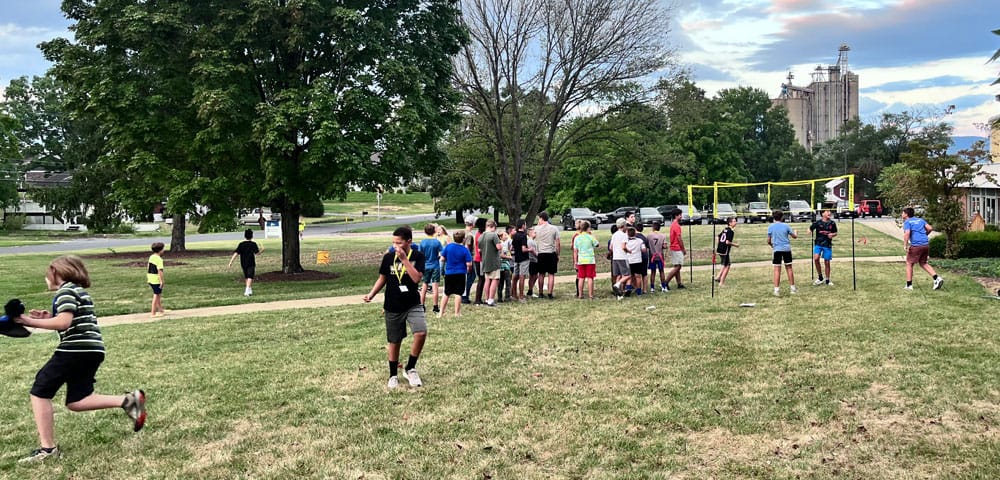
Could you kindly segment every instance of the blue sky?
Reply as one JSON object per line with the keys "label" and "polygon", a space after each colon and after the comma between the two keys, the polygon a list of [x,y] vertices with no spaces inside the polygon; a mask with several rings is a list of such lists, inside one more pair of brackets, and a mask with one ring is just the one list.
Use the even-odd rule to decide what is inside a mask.
{"label": "blue sky", "polygon": [[[985,62],[1000,45],[1000,37],[989,32],[1000,27],[996,0],[674,0],[674,18],[671,35],[681,61],[693,70],[698,85],[711,94],[721,89],[742,86],[758,87],[776,96],[790,69],[797,85],[805,85],[816,66],[836,63],[838,47],[843,43],[850,45],[849,64],[860,77],[862,120],[875,119],[880,113],[956,106],[951,118],[958,135],[984,135],[977,125],[1000,113],[1000,103],[994,100],[1000,89],[989,85],[1000,71],[1000,65]],[[61,15],[60,0],[0,0],[0,86],[6,86],[12,78],[43,74],[48,65],[35,46],[40,42],[59,36],[70,37],[69,22]]]}

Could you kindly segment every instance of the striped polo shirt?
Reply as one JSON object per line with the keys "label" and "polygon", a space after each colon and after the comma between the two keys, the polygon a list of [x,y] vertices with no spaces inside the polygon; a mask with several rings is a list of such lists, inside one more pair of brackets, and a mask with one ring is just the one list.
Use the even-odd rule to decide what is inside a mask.
{"label": "striped polo shirt", "polygon": [[53,316],[66,312],[73,312],[73,320],[68,329],[57,332],[60,338],[60,342],[56,349],[57,352],[77,353],[84,352],[97,352],[104,353],[105,349],[101,333],[97,323],[93,302],[89,293],[77,284],[65,281],[57,291],[53,300]]}

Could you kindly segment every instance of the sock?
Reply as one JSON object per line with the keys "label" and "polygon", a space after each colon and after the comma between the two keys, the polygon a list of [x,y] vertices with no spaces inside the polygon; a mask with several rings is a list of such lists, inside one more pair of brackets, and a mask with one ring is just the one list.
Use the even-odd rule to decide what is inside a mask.
{"label": "sock", "polygon": [[912,281],[907,281],[906,284],[907,287],[912,286]]}
{"label": "sock", "polygon": [[41,447],[39,448],[47,453],[52,453],[55,449],[57,447],[44,448],[46,447]]}
{"label": "sock", "polygon": [[121,406],[122,409],[126,409],[126,407],[128,403],[128,396],[124,397],[122,401]]}
{"label": "sock", "polygon": [[934,274],[936,275],[933,275],[932,279],[935,280],[939,279],[938,278],[938,275]]}
{"label": "sock", "polygon": [[416,362],[417,364],[418,357],[411,354],[409,357],[405,368],[404,371],[407,372],[415,368]]}
{"label": "sock", "polygon": [[826,280],[827,285],[828,284],[830,283],[830,279],[828,277]]}
{"label": "sock", "polygon": [[641,288],[637,288],[635,293],[637,294],[635,295],[641,295],[643,294],[643,290]]}
{"label": "sock", "polygon": [[399,362],[397,361],[389,361],[389,367],[390,377],[392,377],[397,376],[398,372],[398,366]]}
{"label": "sock", "polygon": [[821,273],[818,277],[818,280],[822,282],[823,280],[824,282],[824,278],[822,274]]}
{"label": "sock", "polygon": [[626,285],[625,290],[627,291],[631,291],[633,290],[632,285]]}

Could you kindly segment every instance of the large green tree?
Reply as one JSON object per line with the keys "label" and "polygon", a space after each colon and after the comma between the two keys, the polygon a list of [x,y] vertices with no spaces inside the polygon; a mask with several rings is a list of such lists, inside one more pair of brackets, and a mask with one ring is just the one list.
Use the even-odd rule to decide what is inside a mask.
{"label": "large green tree", "polygon": [[0,210],[16,203],[18,199],[17,190],[17,183],[20,171],[18,167],[21,157],[18,140],[16,134],[20,127],[16,119],[0,111]]}

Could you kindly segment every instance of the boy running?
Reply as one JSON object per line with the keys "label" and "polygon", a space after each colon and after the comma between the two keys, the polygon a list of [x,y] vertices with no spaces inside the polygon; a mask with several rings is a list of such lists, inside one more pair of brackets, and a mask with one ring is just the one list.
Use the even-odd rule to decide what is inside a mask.
{"label": "boy running", "polygon": [[238,255],[240,259],[240,263],[245,281],[245,287],[244,296],[248,297],[252,295],[252,285],[255,274],[255,256],[263,251],[256,242],[252,241],[253,233],[252,229],[246,229],[244,233],[245,240],[238,245],[229,261],[228,268],[231,268],[233,262]]}
{"label": "boy running", "polygon": [[89,273],[79,256],[60,256],[50,263],[45,277],[48,290],[56,290],[52,303],[52,311],[31,309],[28,316],[20,315],[12,320],[26,326],[57,331],[60,341],[52,357],[37,374],[30,392],[31,404],[41,446],[18,463],[36,462],[60,456],[54,433],[54,414],[52,400],[59,389],[66,384],[66,407],[75,412],[117,408],[122,408],[133,421],[133,430],[137,432],[142,429],[147,417],[145,407],[146,398],[143,390],[135,390],[125,395],[104,395],[94,393],[95,376],[105,357],[105,348],[91,296],[85,289],[90,287]]}
{"label": "boy running", "polygon": [[[828,210],[822,211],[822,218],[813,223],[810,228],[814,238],[813,257],[815,268],[818,274],[818,278],[814,281],[814,285],[821,285],[834,286],[830,278],[832,254],[832,239],[837,236],[837,226],[835,222],[830,219],[832,213]],[[825,272],[825,276],[820,264],[820,258],[824,259]]]}
{"label": "boy running", "polygon": [[162,293],[165,285],[164,276],[164,263],[162,257],[162,252],[165,245],[161,242],[156,242],[151,245],[152,254],[149,257],[147,267],[147,280],[153,292],[153,296],[151,306],[151,317],[161,317],[165,315],[165,310],[162,305]]}
{"label": "boy running", "polygon": [[736,217],[730,217],[727,221],[727,226],[719,235],[716,251],[719,257],[722,269],[716,281],[719,283],[719,287],[723,286],[729,272],[731,264],[731,248],[740,246],[733,241],[735,236],[734,228],[737,222]]}
{"label": "boy running", "polygon": [[773,273],[774,296],[780,296],[780,291],[779,286],[780,282],[781,264],[784,262],[790,288],[792,294],[798,293],[795,285],[792,264],[792,257],[790,239],[797,239],[797,235],[795,231],[783,221],[783,211],[779,209],[773,212],[773,217],[774,223],[768,227],[768,237],[767,244],[773,248],[773,256],[772,263],[774,268]]}
{"label": "boy running", "polygon": [[937,275],[935,270],[928,264],[929,252],[929,233],[934,230],[923,218],[916,217],[913,207],[907,207],[903,209],[902,218],[904,222],[904,249],[906,253],[906,290],[912,290],[913,265],[918,264],[933,278],[933,290],[941,289],[943,285],[943,278]]}
{"label": "boy running", "polygon": [[422,280],[425,263],[425,258],[422,253],[411,248],[412,238],[412,229],[404,226],[396,229],[393,233],[393,241],[394,251],[383,256],[379,271],[379,276],[369,293],[362,298],[366,304],[385,287],[384,310],[387,339],[387,353],[389,368],[389,379],[386,387],[391,390],[398,387],[398,362],[401,342],[406,335],[406,328],[409,324],[413,337],[410,355],[404,371],[406,379],[412,387],[422,387],[422,382],[415,368],[418,359],[426,339],[427,331],[424,306],[420,302],[418,287]]}

